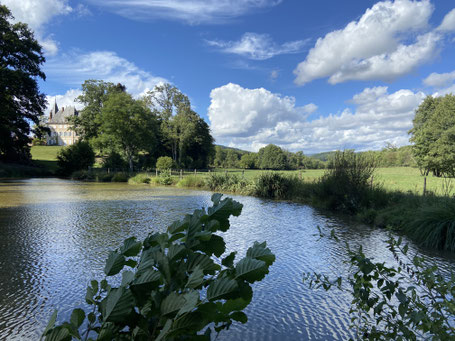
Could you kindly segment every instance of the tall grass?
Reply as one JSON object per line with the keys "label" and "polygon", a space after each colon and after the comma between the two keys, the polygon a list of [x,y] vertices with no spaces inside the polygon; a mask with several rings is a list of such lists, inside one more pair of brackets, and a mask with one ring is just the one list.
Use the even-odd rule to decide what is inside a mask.
{"label": "tall grass", "polygon": [[440,199],[429,205],[421,207],[415,214],[408,224],[406,224],[404,229],[407,234],[425,247],[449,250],[454,251],[455,249],[455,201],[452,199],[445,198],[447,199]]}
{"label": "tall grass", "polygon": [[151,177],[149,174],[145,173],[139,173],[134,176],[128,179],[128,183],[131,184],[149,184],[151,181]]}
{"label": "tall grass", "polygon": [[255,180],[254,190],[254,194],[259,197],[277,199],[289,199],[298,196],[301,188],[303,184],[301,180],[295,175],[291,176],[275,172],[266,172],[259,175]]}
{"label": "tall grass", "polygon": [[207,185],[206,184],[204,177],[191,175],[192,176],[187,176],[180,180],[177,184],[178,187],[199,188],[203,188]]}

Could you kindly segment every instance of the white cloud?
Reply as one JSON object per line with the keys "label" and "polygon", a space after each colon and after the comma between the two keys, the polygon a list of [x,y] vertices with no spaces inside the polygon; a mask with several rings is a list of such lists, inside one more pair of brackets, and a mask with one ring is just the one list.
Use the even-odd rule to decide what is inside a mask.
{"label": "white cloud", "polygon": [[271,7],[278,4],[283,0],[118,0],[114,1],[110,0],[89,0],[91,3],[108,8],[118,14],[134,20],[148,20],[156,18],[179,20],[192,24],[213,23],[221,23],[233,18],[243,15],[255,10]]}
{"label": "white cloud", "polygon": [[294,98],[280,96],[264,89],[246,89],[231,83],[211,91],[211,102],[208,112],[212,131],[218,143],[248,150],[256,150],[272,142],[292,151],[302,150],[308,153],[347,148],[353,148],[359,150],[380,149],[388,142],[398,145],[408,144],[409,138],[407,132],[412,126],[414,111],[426,95],[421,92],[416,93],[405,89],[389,94],[386,87],[367,88],[352,98],[351,102],[355,107],[354,113],[348,108],[338,114],[334,114],[309,121],[308,114],[317,111],[317,105],[309,104],[303,107],[296,107]]}
{"label": "white cloud", "polygon": [[43,47],[45,52],[49,55],[55,55],[58,50],[58,43],[45,33],[45,26],[54,18],[61,15],[66,15],[72,12],[73,8],[69,5],[67,0],[0,0],[0,3],[6,5],[11,11],[15,18],[14,22],[23,22],[28,24],[31,29],[35,32],[36,37]]}
{"label": "white cloud", "polygon": [[[429,26],[428,21],[433,11],[433,7],[429,0],[416,1],[408,0],[396,0],[392,2],[387,0],[377,3],[365,12],[358,21],[350,22],[344,29],[333,31],[318,39],[315,45],[308,54],[305,60],[298,65],[294,72],[296,76],[295,82],[299,85],[305,84],[315,79],[329,77],[329,83],[334,84],[350,80],[369,80],[373,79],[390,80],[408,73],[416,67],[433,57],[437,48],[437,43],[442,37],[435,31],[428,32]],[[417,35],[414,42],[407,43]]]}
{"label": "white cloud", "polygon": [[453,71],[449,73],[432,73],[426,78],[423,81],[424,84],[435,88],[440,88],[445,87],[454,82],[455,80],[455,71]]}
{"label": "white cloud", "polygon": [[453,9],[445,16],[441,24],[438,28],[438,30],[443,31],[455,31],[455,9]]}
{"label": "white cloud", "polygon": [[302,48],[305,46],[307,41],[302,40],[287,42],[280,45],[276,44],[268,34],[261,34],[246,32],[239,41],[207,41],[208,44],[215,47],[220,48],[222,52],[240,55],[255,60],[264,60],[269,59],[277,55],[295,53],[301,52]]}
{"label": "white cloud", "polygon": [[277,70],[273,70],[269,73],[271,74],[269,75],[271,80],[276,80],[279,76],[279,71]]}
{"label": "white cloud", "polygon": [[118,56],[115,52],[107,51],[99,51],[87,53],[72,53],[49,59],[44,68],[44,70],[48,77],[61,82],[72,87],[79,87],[85,80],[92,79],[98,79],[115,83],[121,83],[127,87],[127,91],[137,97],[142,95],[156,85],[163,82],[167,82],[166,79],[152,75],[150,72],[141,69],[133,63],[125,59]]}

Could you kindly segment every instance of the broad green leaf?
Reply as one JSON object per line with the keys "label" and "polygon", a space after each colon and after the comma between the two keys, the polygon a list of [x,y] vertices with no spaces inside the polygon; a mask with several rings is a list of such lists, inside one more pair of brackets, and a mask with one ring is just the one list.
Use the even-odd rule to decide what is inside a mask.
{"label": "broad green leaf", "polygon": [[231,318],[237,321],[242,323],[243,324],[247,323],[248,319],[246,314],[245,313],[240,311],[236,311],[230,315],[230,319]]}
{"label": "broad green leaf", "polygon": [[225,243],[222,237],[216,235],[212,235],[210,232],[211,236],[210,240],[201,242],[200,243],[195,249],[200,250],[210,256],[214,254],[216,257],[220,257],[225,251]]}
{"label": "broad green leaf", "polygon": [[54,310],[53,314],[52,314],[46,327],[43,332],[43,335],[47,335],[46,334],[50,329],[54,327],[57,317],[57,310]]}
{"label": "broad green leaf", "polygon": [[222,260],[222,265],[227,266],[225,267],[232,268],[233,266],[234,260],[237,253],[238,252],[232,252]]}
{"label": "broad green leaf", "polygon": [[187,226],[187,222],[185,221],[174,221],[168,228],[168,232],[174,235],[181,232],[185,230]]}
{"label": "broad green leaf", "polygon": [[237,278],[251,274],[258,270],[263,269],[266,265],[267,264],[263,261],[248,257],[245,257],[237,263],[236,268],[236,276]]}
{"label": "broad green leaf", "polygon": [[244,298],[240,297],[239,298],[226,300],[221,309],[220,309],[223,313],[228,314],[233,311],[238,311],[242,310],[247,307],[251,300],[245,300]]}
{"label": "broad green leaf", "polygon": [[266,247],[266,242],[264,242],[260,244],[256,242],[255,242],[253,246],[248,249],[247,252],[246,256],[249,257],[264,261],[267,265],[271,265],[275,260],[275,256],[271,251],[270,249]]}
{"label": "broad green leaf", "polygon": [[73,326],[77,329],[81,326],[85,318],[85,313],[82,309],[76,308],[78,309],[74,309],[71,315],[70,321]]}
{"label": "broad green leaf", "polygon": [[165,315],[172,313],[179,310],[185,305],[186,301],[182,294],[180,295],[175,292],[172,292],[162,301],[161,306],[161,312],[164,316]]}
{"label": "broad green leaf", "polygon": [[131,271],[125,271],[123,272],[122,273],[122,277],[121,286],[125,286],[130,283],[134,280],[135,274]]}
{"label": "broad green leaf", "polygon": [[111,290],[103,301],[104,302],[102,312],[104,322],[120,322],[125,320],[130,314],[134,306],[134,299],[131,290],[122,287],[118,288],[115,288]]}
{"label": "broad green leaf", "polygon": [[238,285],[236,281],[232,279],[226,278],[220,278],[215,280],[215,281],[211,283],[207,290],[207,299],[211,301],[211,300],[215,300],[221,298],[225,295],[230,293],[237,289]]}
{"label": "broad green leaf", "polygon": [[105,265],[104,271],[107,276],[112,276],[117,274],[122,270],[125,263],[125,257],[122,255],[114,251],[111,251]]}
{"label": "broad green leaf", "polygon": [[199,297],[199,292],[195,290],[193,290],[183,295],[184,299],[185,299],[185,303],[182,307],[177,314],[177,316],[179,316],[185,313],[190,312],[196,307],[199,301],[200,295]]}
{"label": "broad green leaf", "polygon": [[183,315],[175,320],[170,331],[170,335],[173,331],[184,329],[196,330],[200,329],[201,322],[203,322],[201,318],[201,314],[200,314],[196,312],[195,312]]}
{"label": "broad green leaf", "polygon": [[211,271],[219,269],[221,267],[217,264],[215,264],[213,260],[208,256],[204,254],[194,253],[196,254],[190,254],[188,261],[188,270],[189,272],[193,271],[198,267],[203,270],[206,271]]}
{"label": "broad green leaf", "polygon": [[172,319],[168,319],[165,324],[163,328],[158,336],[155,341],[160,341],[164,339],[171,328],[173,320]]}
{"label": "broad green leaf", "polygon": [[169,247],[169,248],[167,256],[172,260],[173,259],[176,257],[181,255],[185,250],[186,249],[184,245],[174,244]]}
{"label": "broad green leaf", "polygon": [[45,340],[48,341],[71,341],[72,338],[68,329],[61,326],[58,326],[51,330],[46,336]]}
{"label": "broad green leaf", "polygon": [[193,289],[199,286],[203,283],[204,277],[204,275],[203,270],[198,267],[196,267],[189,277],[187,282],[185,286],[187,288],[191,288]]}
{"label": "broad green leaf", "polygon": [[137,256],[139,253],[141,249],[142,245],[142,243],[137,241],[135,237],[130,237],[132,238],[125,239],[123,244],[119,251],[122,254],[126,257],[130,257]]}

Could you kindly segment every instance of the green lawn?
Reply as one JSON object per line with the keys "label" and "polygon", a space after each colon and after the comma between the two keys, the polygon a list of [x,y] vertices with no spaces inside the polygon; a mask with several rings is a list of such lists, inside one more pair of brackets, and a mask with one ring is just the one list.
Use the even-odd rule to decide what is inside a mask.
{"label": "green lawn", "polygon": [[64,147],[60,146],[33,146],[31,149],[32,159],[37,165],[42,166],[48,169],[54,173],[57,168],[57,155],[59,151]]}

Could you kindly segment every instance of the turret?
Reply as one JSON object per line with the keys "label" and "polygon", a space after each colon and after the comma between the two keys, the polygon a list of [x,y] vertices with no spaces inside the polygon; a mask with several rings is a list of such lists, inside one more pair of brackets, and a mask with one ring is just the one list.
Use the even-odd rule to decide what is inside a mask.
{"label": "turret", "polygon": [[53,116],[58,112],[58,107],[56,101],[56,99],[54,99],[54,103],[53,107],[52,107],[49,115],[49,119],[52,120]]}

